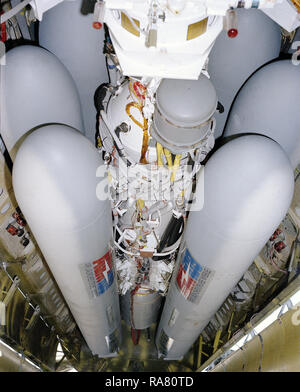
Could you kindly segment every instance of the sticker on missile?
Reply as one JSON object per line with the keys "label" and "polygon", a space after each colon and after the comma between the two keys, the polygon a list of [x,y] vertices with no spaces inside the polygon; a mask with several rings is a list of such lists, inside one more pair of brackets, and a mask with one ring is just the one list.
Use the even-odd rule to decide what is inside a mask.
{"label": "sticker on missile", "polygon": [[186,249],[179,268],[176,280],[178,289],[187,300],[193,303],[198,304],[203,294],[208,283],[213,275],[213,271],[206,267],[201,266],[197,261],[193,258],[188,249]]}
{"label": "sticker on missile", "polygon": [[114,274],[112,260],[111,252],[109,250],[104,256],[92,262],[80,265],[80,270],[89,294],[90,298],[95,298],[106,292],[113,283],[114,279]]}

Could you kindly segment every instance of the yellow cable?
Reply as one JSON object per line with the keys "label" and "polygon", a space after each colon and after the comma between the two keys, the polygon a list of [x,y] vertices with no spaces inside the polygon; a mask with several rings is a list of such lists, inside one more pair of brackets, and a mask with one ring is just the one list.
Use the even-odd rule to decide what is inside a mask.
{"label": "yellow cable", "polygon": [[[148,128],[147,121],[144,117],[143,114],[143,107],[139,104],[135,102],[131,102],[126,105],[126,112],[127,114],[131,119],[134,123],[144,130]],[[133,117],[130,111],[132,107],[134,107],[138,109],[143,117],[144,121],[144,123],[143,125],[137,120]]]}
{"label": "yellow cable", "polygon": [[163,155],[163,148],[161,144],[157,142],[156,145],[157,154],[157,158],[158,166],[163,166],[162,153]]}
{"label": "yellow cable", "polygon": [[172,169],[171,182],[174,182],[176,175],[176,173],[180,164],[181,156],[182,156],[181,154],[177,154],[175,157],[174,162]]}
{"label": "yellow cable", "polygon": [[172,170],[173,164],[172,160],[172,156],[169,150],[165,148],[164,149],[164,153],[167,160],[168,166],[170,170]]}
{"label": "yellow cable", "polygon": [[146,127],[144,130],[142,145],[140,161],[140,163],[145,164],[149,163],[148,162],[146,158],[146,154],[148,150],[149,138],[148,130]]}
{"label": "yellow cable", "polygon": [[171,182],[174,182],[176,174],[177,171],[180,164],[181,154],[177,154],[175,157],[174,161],[174,165],[172,161],[172,156],[169,150],[165,148],[164,149],[164,153],[166,157],[169,169],[171,172],[171,179],[170,177]]}
{"label": "yellow cable", "polygon": [[[141,102],[139,103],[135,102],[131,102],[126,105],[126,112],[130,119],[144,131],[142,145],[140,161],[140,163],[145,164],[149,163],[148,162],[146,158],[146,154],[148,150],[149,135],[148,132],[148,122],[143,113],[143,106]],[[139,110],[143,118],[144,122],[143,124],[142,124],[132,116],[131,111],[132,106]],[[138,96],[134,90],[131,80],[129,80],[129,91],[133,93],[138,100],[140,101],[139,97]]]}

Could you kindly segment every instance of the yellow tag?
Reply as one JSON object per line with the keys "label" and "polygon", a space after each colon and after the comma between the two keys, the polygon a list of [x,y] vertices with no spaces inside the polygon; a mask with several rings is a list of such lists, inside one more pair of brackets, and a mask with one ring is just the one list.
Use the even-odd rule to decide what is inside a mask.
{"label": "yellow tag", "polygon": [[[129,32],[137,36],[140,36],[140,33],[132,23],[125,13],[121,12],[121,24],[124,29],[125,29]],[[133,18],[132,19],[139,28],[140,26],[140,22],[137,20]]]}
{"label": "yellow tag", "polygon": [[206,18],[198,22],[191,24],[188,26],[187,35],[187,40],[190,40],[196,38],[201,35],[205,33],[207,29],[207,26],[208,18]]}

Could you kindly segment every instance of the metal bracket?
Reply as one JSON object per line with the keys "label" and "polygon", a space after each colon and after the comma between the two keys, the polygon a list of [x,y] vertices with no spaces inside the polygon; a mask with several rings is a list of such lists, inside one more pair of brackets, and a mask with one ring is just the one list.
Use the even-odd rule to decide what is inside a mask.
{"label": "metal bracket", "polygon": [[228,325],[227,334],[227,342],[230,338],[232,333],[232,327],[233,319],[235,312],[235,308],[234,308],[231,314],[230,320]]}
{"label": "metal bracket", "polygon": [[39,317],[41,310],[40,312],[40,308],[41,307],[37,306],[36,307],[33,314],[32,315],[25,329],[27,331],[33,328],[37,321]]}
{"label": "metal bracket", "polygon": [[203,337],[201,334],[199,340],[199,345],[197,359],[197,369],[201,366],[202,360],[202,355],[208,357],[210,356],[203,351],[203,347],[206,343],[203,341]]}
{"label": "metal bracket", "polygon": [[220,338],[222,333],[222,329],[219,329],[216,334],[215,337],[215,339],[213,345],[213,353],[215,353],[217,351],[219,343],[221,342],[222,344],[222,340]]}
{"label": "metal bracket", "polygon": [[10,302],[13,297],[15,293],[18,288],[20,281],[19,277],[16,276],[13,280],[13,282],[8,291],[6,294],[5,298],[1,301],[0,302],[0,326],[2,326],[6,325],[6,308]]}
{"label": "metal bracket", "polygon": [[281,317],[286,306],[288,309],[289,310],[293,308],[293,305],[290,299],[288,300],[283,304],[282,304],[281,308],[277,317],[277,318],[279,321]]}

